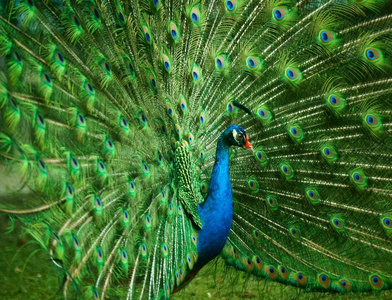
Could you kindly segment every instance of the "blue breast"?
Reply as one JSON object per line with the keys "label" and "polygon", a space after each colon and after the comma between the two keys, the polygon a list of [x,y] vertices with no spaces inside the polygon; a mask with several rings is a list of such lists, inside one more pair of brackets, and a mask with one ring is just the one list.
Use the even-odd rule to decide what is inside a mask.
{"label": "blue breast", "polygon": [[218,143],[216,160],[211,177],[209,187],[208,196],[205,202],[198,207],[199,215],[203,223],[203,227],[198,233],[198,259],[197,263],[200,267],[220,254],[225,244],[230,231],[233,213],[232,206],[232,194],[229,170],[229,148],[222,143]]}

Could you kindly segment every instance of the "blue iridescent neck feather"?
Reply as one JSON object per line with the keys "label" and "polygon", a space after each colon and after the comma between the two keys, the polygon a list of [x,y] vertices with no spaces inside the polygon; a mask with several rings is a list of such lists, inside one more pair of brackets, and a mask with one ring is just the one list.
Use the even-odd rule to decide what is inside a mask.
{"label": "blue iridescent neck feather", "polygon": [[229,170],[229,152],[230,144],[228,144],[227,135],[231,130],[230,126],[226,131],[221,134],[218,140],[215,163],[212,173],[209,186],[208,196],[205,202],[199,206],[198,211],[204,227],[198,233],[198,252],[199,256],[197,265],[202,266],[212,259],[219,255],[225,244],[230,231],[233,213],[232,206],[232,193]]}

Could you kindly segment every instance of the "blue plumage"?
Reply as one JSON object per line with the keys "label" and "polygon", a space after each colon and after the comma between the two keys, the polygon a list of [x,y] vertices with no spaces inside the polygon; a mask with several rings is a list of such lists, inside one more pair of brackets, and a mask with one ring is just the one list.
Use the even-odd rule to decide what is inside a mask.
{"label": "blue plumage", "polygon": [[215,257],[221,252],[225,244],[230,231],[232,221],[233,211],[232,191],[231,186],[229,168],[229,150],[232,145],[239,146],[233,135],[234,133],[242,134],[245,140],[246,133],[239,125],[231,125],[219,136],[216,152],[215,162],[209,185],[208,194],[205,202],[199,205],[198,209],[199,215],[203,223],[203,227],[198,233],[198,240],[197,247],[199,255],[197,265],[202,266]]}

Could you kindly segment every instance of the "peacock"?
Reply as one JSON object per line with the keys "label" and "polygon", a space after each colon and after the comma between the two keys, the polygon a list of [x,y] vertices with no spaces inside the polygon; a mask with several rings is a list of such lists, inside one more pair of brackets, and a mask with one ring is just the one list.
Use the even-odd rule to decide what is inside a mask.
{"label": "peacock", "polygon": [[[36,240],[59,271],[62,297],[66,299],[167,299],[187,285],[204,266],[219,256],[233,270],[306,290],[333,293],[376,291],[392,289],[392,2],[387,0],[9,0],[0,3],[0,160],[9,175],[16,173],[21,182],[7,193],[0,206],[2,212],[23,222],[26,231]],[[30,191],[21,202],[22,189]]]}

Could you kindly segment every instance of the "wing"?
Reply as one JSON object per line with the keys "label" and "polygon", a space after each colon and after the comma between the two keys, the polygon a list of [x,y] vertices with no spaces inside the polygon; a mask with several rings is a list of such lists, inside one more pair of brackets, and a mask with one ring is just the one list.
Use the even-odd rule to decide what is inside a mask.
{"label": "wing", "polygon": [[195,168],[193,164],[193,160],[189,153],[187,145],[176,148],[175,156],[176,184],[178,188],[178,197],[181,203],[189,214],[191,215],[194,222],[199,228],[202,228],[202,222],[198,214],[198,205],[204,201],[204,199],[200,192],[200,186],[197,181],[196,178]]}

